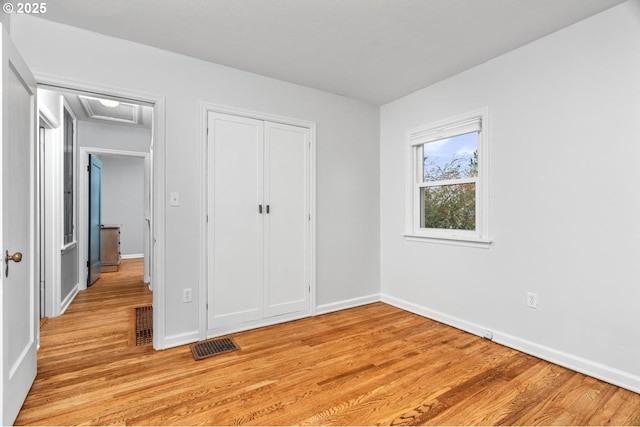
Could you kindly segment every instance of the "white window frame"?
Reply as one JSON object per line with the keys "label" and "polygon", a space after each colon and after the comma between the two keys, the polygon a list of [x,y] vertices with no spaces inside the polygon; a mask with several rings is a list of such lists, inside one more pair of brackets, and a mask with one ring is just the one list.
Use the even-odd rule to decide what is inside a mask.
{"label": "white window frame", "polygon": [[[483,108],[406,131],[406,204],[405,239],[412,241],[451,244],[479,247],[489,247],[493,240],[489,235],[489,143],[488,108]],[[425,187],[436,185],[462,184],[463,183],[475,183],[476,195],[476,230],[466,230],[421,228],[421,201],[420,192]],[[478,131],[478,177],[423,183],[423,144],[468,133]]]}
{"label": "white window frame", "polygon": [[[65,99],[61,97],[62,101],[61,106],[61,117],[60,138],[61,144],[59,158],[60,163],[59,167],[61,180],[60,181],[60,205],[62,221],[60,225],[61,245],[61,250],[63,253],[77,245],[77,200],[78,196],[77,189],[77,153],[78,149],[77,138],[77,117]],[[65,224],[65,210],[64,189],[65,179],[64,175],[65,171],[65,166],[64,153],[66,141],[66,131],[65,112],[69,114],[72,122],[72,150],[73,150],[71,167],[72,177],[72,202],[71,213],[72,219],[71,224],[72,230],[70,242],[65,242],[66,235]]]}

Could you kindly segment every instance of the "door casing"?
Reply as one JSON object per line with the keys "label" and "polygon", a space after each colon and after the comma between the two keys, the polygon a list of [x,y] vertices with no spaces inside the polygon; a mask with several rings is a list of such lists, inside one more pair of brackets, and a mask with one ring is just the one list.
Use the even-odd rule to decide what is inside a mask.
{"label": "door casing", "polygon": [[[41,318],[53,312],[53,301],[59,301],[60,295],[54,296],[55,286],[50,286],[52,280],[50,276],[52,271],[57,270],[53,267],[50,257],[46,257],[47,245],[47,235],[49,227],[51,227],[50,220],[45,213],[47,206],[53,203],[51,199],[52,195],[51,182],[45,178],[45,174],[47,166],[47,156],[52,147],[58,146],[56,140],[60,137],[57,131],[60,125],[57,117],[51,112],[47,106],[43,104],[38,104],[39,120],[39,127],[44,128],[44,141],[39,140],[39,150],[37,158],[38,168],[38,176],[37,180],[38,184],[38,224],[39,248],[40,276]],[[58,285],[57,290],[59,294],[60,289]]]}
{"label": "door casing", "polygon": [[[40,73],[34,73],[39,86],[49,90],[58,91],[62,90],[91,93],[153,105],[152,145],[150,153],[144,153],[149,155],[151,189],[150,194],[150,215],[153,219],[151,224],[150,249],[151,258],[154,260],[150,268],[153,285],[153,322],[154,326],[153,347],[158,350],[167,348],[167,342],[165,338],[165,302],[166,298],[164,266],[165,252],[165,217],[164,202],[165,186],[164,182],[165,166],[165,99],[164,95],[141,92],[95,83],[72,80],[59,76]],[[87,252],[86,241],[86,215],[82,223],[82,208],[79,213],[77,225],[80,232],[79,247],[79,256],[86,256]],[[86,285],[82,278],[85,277],[86,261],[78,261],[80,283]],[[78,191],[83,195],[82,181],[80,181]],[[80,160],[78,168],[83,167]]]}

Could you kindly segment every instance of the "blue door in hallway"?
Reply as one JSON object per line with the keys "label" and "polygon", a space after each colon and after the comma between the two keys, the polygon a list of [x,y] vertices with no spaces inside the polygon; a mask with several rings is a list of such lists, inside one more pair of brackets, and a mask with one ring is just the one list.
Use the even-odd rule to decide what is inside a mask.
{"label": "blue door in hallway", "polygon": [[87,286],[91,286],[100,276],[101,268],[101,191],[102,163],[99,158],[93,155],[89,155],[89,233],[88,246],[89,250],[88,259],[88,273]]}

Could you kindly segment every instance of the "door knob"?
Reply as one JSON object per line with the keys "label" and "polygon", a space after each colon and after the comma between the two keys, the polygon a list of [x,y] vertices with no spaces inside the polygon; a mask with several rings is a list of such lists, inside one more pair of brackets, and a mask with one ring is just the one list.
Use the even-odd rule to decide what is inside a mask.
{"label": "door knob", "polygon": [[12,255],[9,255],[8,251],[6,251],[6,255],[5,260],[6,262],[11,261],[13,261],[17,263],[21,262],[22,258],[22,254],[21,252],[17,252]]}
{"label": "door knob", "polygon": [[8,250],[6,250],[5,259],[5,277],[8,277],[9,269],[9,261],[13,261],[17,263],[18,263],[22,261],[22,253],[20,252],[16,252],[12,255],[9,255]]}

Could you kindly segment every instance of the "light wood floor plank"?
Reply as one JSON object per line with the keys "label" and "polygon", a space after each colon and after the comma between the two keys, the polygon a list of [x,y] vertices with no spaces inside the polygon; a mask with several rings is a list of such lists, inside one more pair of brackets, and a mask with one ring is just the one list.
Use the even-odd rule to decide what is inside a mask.
{"label": "light wood floor plank", "polygon": [[131,347],[131,319],[133,307],[152,303],[151,293],[142,282],[142,260],[125,260],[118,273],[106,273],[89,289],[80,293],[63,316],[41,321],[41,348],[38,354],[38,377],[16,421],[17,425],[511,425],[638,425],[640,421],[640,395],[635,394],[424,318],[380,303],[231,335],[242,349],[195,362],[187,346],[155,352],[150,346]]}

